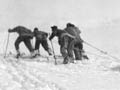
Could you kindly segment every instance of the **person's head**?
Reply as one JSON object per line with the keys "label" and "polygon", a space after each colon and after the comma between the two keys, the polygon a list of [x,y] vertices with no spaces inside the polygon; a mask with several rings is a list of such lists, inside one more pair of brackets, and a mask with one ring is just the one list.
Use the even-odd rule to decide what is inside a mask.
{"label": "person's head", "polygon": [[67,23],[66,26],[67,27],[74,27],[75,25],[71,23]]}
{"label": "person's head", "polygon": [[54,25],[55,26],[51,26],[52,32],[55,33],[57,32],[58,28],[58,27]]}
{"label": "person's head", "polygon": [[51,26],[52,31],[54,31],[58,29],[58,27],[54,25],[55,26]]}
{"label": "person's head", "polygon": [[56,37],[58,29],[57,26],[53,25],[55,26],[51,26],[52,32],[49,38],[50,41],[55,35]]}
{"label": "person's head", "polygon": [[35,33],[39,30],[37,29],[39,28],[35,27],[33,32]]}

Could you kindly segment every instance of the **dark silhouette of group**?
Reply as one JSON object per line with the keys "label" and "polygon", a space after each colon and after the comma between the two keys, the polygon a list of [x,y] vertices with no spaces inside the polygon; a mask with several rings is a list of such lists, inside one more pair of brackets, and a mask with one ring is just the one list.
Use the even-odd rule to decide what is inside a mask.
{"label": "dark silhouette of group", "polygon": [[[88,59],[87,55],[83,54],[86,52],[83,49],[83,41],[80,36],[81,31],[80,31],[78,27],[77,28],[74,24],[70,23],[67,23],[65,28],[63,30],[58,28],[56,25],[52,26],[51,27],[52,32],[49,37],[49,40],[52,40],[55,36],[58,37],[58,43],[60,46],[60,52],[62,55],[64,59],[63,62],[63,64],[67,64],[68,62],[73,63],[74,63],[74,60],[77,60]],[[36,27],[34,28],[33,32],[29,29],[23,26],[18,26],[16,27],[8,30],[9,33],[13,32],[17,32],[19,35],[15,42],[15,48],[17,52],[16,58],[19,58],[21,55],[20,51],[19,46],[21,42],[25,42],[24,43],[30,52],[31,56],[31,58],[35,58],[36,56],[40,56],[40,51],[39,53],[40,45],[41,44],[43,48],[44,48],[46,52],[47,51],[49,55],[52,55],[53,54],[51,48],[50,48],[47,40],[48,36],[48,33],[40,30]],[[35,38],[35,47],[34,49],[31,43],[31,38],[32,40],[34,36]]]}

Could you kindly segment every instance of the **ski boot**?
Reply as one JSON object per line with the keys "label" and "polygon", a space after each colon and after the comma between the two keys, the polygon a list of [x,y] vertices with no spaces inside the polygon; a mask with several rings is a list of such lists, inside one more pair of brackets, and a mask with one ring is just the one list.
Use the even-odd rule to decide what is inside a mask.
{"label": "ski boot", "polygon": [[65,57],[63,63],[63,64],[67,64],[69,60],[69,58],[67,57]]}
{"label": "ski boot", "polygon": [[89,60],[88,56],[85,54],[85,51],[82,51],[82,55],[83,59],[85,59]]}
{"label": "ski boot", "polygon": [[70,63],[74,63],[74,58],[72,57],[70,57],[69,60]]}
{"label": "ski boot", "polygon": [[87,55],[83,55],[83,58],[89,60],[89,59]]}
{"label": "ski boot", "polygon": [[35,56],[33,57],[41,56],[39,52],[39,50],[35,50],[35,54],[34,52]]}
{"label": "ski boot", "polygon": [[33,52],[31,52],[31,57],[29,58],[35,58],[36,56],[37,55]]}
{"label": "ski boot", "polygon": [[16,55],[17,60],[20,56],[21,56],[20,53]]}
{"label": "ski boot", "polygon": [[17,53],[16,58],[18,59],[21,55],[19,50],[17,50]]}
{"label": "ski boot", "polygon": [[51,49],[47,49],[49,50],[47,51],[50,56],[52,55],[52,53]]}

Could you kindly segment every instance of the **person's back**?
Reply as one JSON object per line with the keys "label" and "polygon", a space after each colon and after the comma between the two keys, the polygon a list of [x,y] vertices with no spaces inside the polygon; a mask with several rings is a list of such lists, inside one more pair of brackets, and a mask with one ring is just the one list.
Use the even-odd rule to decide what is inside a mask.
{"label": "person's back", "polygon": [[79,33],[80,35],[80,31],[78,31],[77,27],[74,27],[70,26],[66,28],[65,27],[65,31],[74,36],[78,35]]}
{"label": "person's back", "polygon": [[47,37],[48,37],[48,33],[47,33],[43,31],[39,31],[37,27],[35,27],[34,30],[34,32],[33,32],[36,39],[35,44],[36,57],[37,56],[41,55],[40,54],[39,52],[40,44],[41,44],[43,48],[47,51],[49,55],[52,55],[52,52],[48,44]]}
{"label": "person's back", "polygon": [[30,40],[32,39],[34,34],[33,34],[31,30],[26,28],[23,26],[18,26],[12,29],[10,29],[7,31],[11,33],[12,32],[17,32],[19,35],[15,42],[15,48],[17,52],[17,53],[16,57],[19,58],[20,57],[20,53],[19,46],[21,42],[25,42],[24,43],[30,52],[32,57],[34,56],[34,49],[33,48]]}
{"label": "person's back", "polygon": [[72,24],[70,23],[68,23],[66,28],[64,30],[68,33],[76,37],[76,39],[81,40],[80,33],[82,32],[78,29],[80,28],[78,28]]}
{"label": "person's back", "polygon": [[41,40],[46,40],[48,36],[48,33],[44,32],[45,31],[40,31],[36,30],[34,33],[34,37],[35,35],[36,39]]}
{"label": "person's back", "polygon": [[20,35],[18,36],[28,36],[33,37],[34,34],[33,34],[31,30],[23,26],[18,26],[9,31],[12,32],[16,32]]}
{"label": "person's back", "polygon": [[64,30],[70,34],[74,36],[75,36],[74,42],[75,40],[74,44],[75,42],[74,47],[75,47],[74,50],[75,58],[78,59],[76,60],[81,59],[81,51],[83,48],[82,40],[80,36],[81,31],[78,29],[80,28],[78,28],[74,25],[70,23],[67,23],[66,28]]}

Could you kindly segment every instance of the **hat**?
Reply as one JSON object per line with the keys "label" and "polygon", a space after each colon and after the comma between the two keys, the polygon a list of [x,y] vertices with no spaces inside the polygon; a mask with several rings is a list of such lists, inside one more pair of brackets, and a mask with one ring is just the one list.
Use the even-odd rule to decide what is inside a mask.
{"label": "hat", "polygon": [[70,23],[65,24],[68,26],[66,27],[70,27],[70,26],[74,27],[74,24]]}
{"label": "hat", "polygon": [[38,29],[36,26],[34,29],[34,32],[39,30]]}
{"label": "hat", "polygon": [[57,26],[53,25],[55,26],[51,26],[52,29],[57,29]]}
{"label": "hat", "polygon": [[34,31],[39,29],[36,27],[35,26]]}

